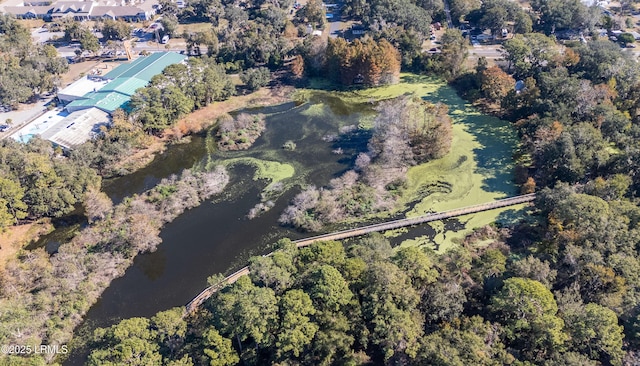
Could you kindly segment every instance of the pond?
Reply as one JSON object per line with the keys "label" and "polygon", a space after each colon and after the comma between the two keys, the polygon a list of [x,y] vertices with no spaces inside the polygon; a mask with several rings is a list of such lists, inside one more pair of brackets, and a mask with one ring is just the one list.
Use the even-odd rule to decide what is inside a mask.
{"label": "pond", "polygon": [[[123,277],[115,280],[85,317],[85,321],[76,331],[75,338],[83,338],[97,327],[109,326],[124,318],[139,316],[151,316],[157,312],[185,304],[206,287],[207,276],[217,273],[227,273],[245,265],[248,256],[268,252],[271,244],[283,237],[297,239],[307,235],[280,226],[277,221],[280,214],[301,187],[310,183],[321,187],[350,168],[357,153],[366,149],[367,133],[358,134],[358,138],[340,142],[331,142],[329,136],[338,134],[340,127],[351,125],[370,126],[375,114],[372,101],[410,93],[447,104],[455,121],[453,148],[449,156],[410,169],[406,197],[406,209],[395,216],[410,215],[479,203],[516,194],[516,187],[512,184],[513,167],[511,162],[517,139],[507,122],[481,115],[467,105],[444,83],[428,79],[406,76],[400,85],[357,92],[301,91],[299,98],[305,103],[289,103],[275,107],[257,108],[246,112],[265,114],[267,129],[249,150],[225,152],[216,149],[212,131],[193,137],[188,143],[171,147],[146,168],[133,174],[105,182],[105,190],[116,203],[129,195],[146,190],[163,178],[187,168],[202,168],[220,164],[227,165],[232,179],[225,192],[219,197],[185,213],[164,228],[161,235],[163,241],[156,252],[139,255]],[[507,217],[503,211],[496,210],[469,218],[463,218],[394,233],[393,243],[406,245],[425,244],[437,247],[451,244],[453,239],[462,237],[472,229],[492,222],[501,215]],[[261,200],[261,196],[275,201],[273,208],[254,219],[247,219],[248,211]],[[82,364],[87,351],[73,351],[66,365]],[[286,141],[293,141],[297,147],[293,150],[282,149]]]}

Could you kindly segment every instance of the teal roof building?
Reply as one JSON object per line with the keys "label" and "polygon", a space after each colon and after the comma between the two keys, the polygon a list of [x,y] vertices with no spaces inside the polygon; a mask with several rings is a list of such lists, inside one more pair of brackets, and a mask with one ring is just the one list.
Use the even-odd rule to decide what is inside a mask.
{"label": "teal roof building", "polygon": [[98,90],[95,90],[86,94],[82,97],[69,103],[65,108],[68,112],[72,112],[95,107],[110,114],[116,110],[123,107],[130,99],[137,89],[144,87],[149,83],[153,76],[160,74],[167,66],[185,61],[186,56],[175,52],[158,52],[150,55],[141,57],[130,63],[120,65],[102,77],[104,80],[112,80]]}

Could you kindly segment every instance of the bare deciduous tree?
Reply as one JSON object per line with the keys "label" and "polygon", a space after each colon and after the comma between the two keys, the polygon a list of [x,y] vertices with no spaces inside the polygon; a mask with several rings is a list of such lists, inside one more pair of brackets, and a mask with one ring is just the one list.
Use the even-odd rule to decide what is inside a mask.
{"label": "bare deciduous tree", "polygon": [[90,188],[85,194],[84,204],[85,212],[87,218],[90,223],[101,220],[105,219],[111,212],[113,208],[113,203],[105,193],[100,191],[95,188]]}

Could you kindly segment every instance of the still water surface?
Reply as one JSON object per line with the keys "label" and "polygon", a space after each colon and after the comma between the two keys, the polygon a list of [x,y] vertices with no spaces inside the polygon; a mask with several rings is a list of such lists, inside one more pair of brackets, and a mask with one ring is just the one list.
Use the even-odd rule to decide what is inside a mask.
{"label": "still water surface", "polygon": [[[206,277],[216,273],[228,273],[245,265],[249,256],[268,252],[271,244],[284,237],[295,239],[306,235],[279,226],[277,219],[293,196],[300,191],[300,185],[313,184],[321,187],[351,167],[356,155],[366,149],[367,133],[360,133],[347,140],[328,140],[327,135],[338,135],[340,127],[370,121],[374,112],[370,103],[347,102],[329,93],[319,92],[311,94],[307,103],[300,105],[289,103],[279,106],[255,109],[247,112],[265,114],[267,129],[248,151],[219,152],[215,149],[211,131],[192,137],[189,143],[173,146],[159,156],[147,167],[133,174],[104,182],[104,189],[115,203],[130,195],[148,190],[164,178],[188,168],[198,168],[236,158],[248,158],[289,164],[295,168],[294,176],[283,181],[284,191],[275,201],[275,208],[250,221],[246,216],[249,210],[260,201],[260,194],[269,181],[252,179],[255,168],[240,164],[229,168],[231,180],[224,193],[214,199],[186,212],[164,228],[161,233],[162,242],[156,252],[139,255],[123,277],[114,280],[85,317],[85,321],[76,331],[75,337],[86,339],[94,328],[112,325],[122,319],[137,316],[149,317],[160,311],[185,304],[207,286]],[[396,244],[405,239],[421,235],[432,237],[437,234],[430,227],[426,226],[410,231],[391,241]],[[73,352],[64,365],[82,365],[87,355],[87,349]],[[443,224],[446,231],[457,231],[466,226],[455,219]],[[298,146],[293,152],[281,148],[284,143],[290,140]],[[510,157],[509,147],[499,153]]]}
{"label": "still water surface", "polygon": [[[104,190],[115,203],[130,195],[148,190],[164,178],[188,168],[200,168],[208,164],[241,157],[258,159],[290,164],[296,169],[294,177],[283,181],[285,190],[275,201],[275,207],[251,221],[246,216],[250,209],[260,201],[260,194],[268,182],[252,179],[255,169],[245,165],[236,165],[228,168],[231,180],[224,193],[183,214],[163,228],[161,234],[162,242],[155,252],[139,255],[123,277],[114,280],[87,314],[84,322],[76,331],[76,336],[86,337],[94,328],[112,325],[121,319],[138,316],[150,317],[157,312],[185,304],[207,286],[207,277],[216,273],[227,273],[245,265],[249,256],[268,252],[271,244],[284,237],[299,238],[304,234],[280,226],[277,221],[280,214],[299,189],[300,184],[326,185],[329,180],[340,175],[350,166],[357,151],[367,147],[351,142],[329,142],[322,139],[328,134],[337,134],[340,126],[358,123],[362,113],[372,113],[369,105],[352,105],[348,114],[341,107],[334,113],[331,105],[340,100],[327,96],[302,105],[291,103],[275,107],[259,108],[248,112],[266,114],[267,129],[250,150],[245,151],[221,152],[212,147],[212,130],[202,136],[194,136],[189,143],[171,147],[145,168],[133,174],[104,182]],[[64,365],[80,365],[86,357],[86,350],[76,350]],[[280,147],[288,140],[294,141],[298,147],[293,151],[286,151]],[[344,154],[332,153],[338,147],[343,148]],[[48,239],[55,240],[55,234]]]}

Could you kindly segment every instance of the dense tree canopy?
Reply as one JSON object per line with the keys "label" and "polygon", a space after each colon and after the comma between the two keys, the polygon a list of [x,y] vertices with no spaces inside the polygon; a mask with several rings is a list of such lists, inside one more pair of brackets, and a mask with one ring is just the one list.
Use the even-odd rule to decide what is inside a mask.
{"label": "dense tree canopy", "polygon": [[258,89],[268,84],[270,80],[271,76],[269,69],[264,67],[258,68],[252,68],[241,74],[240,77],[243,82],[247,86],[249,90],[253,91]]}
{"label": "dense tree canopy", "polygon": [[[579,293],[569,288],[555,293],[536,279],[512,276],[506,267],[495,267],[495,263],[518,263],[498,236],[487,248],[463,246],[441,254],[414,247],[393,250],[383,236],[373,235],[352,242],[344,247],[340,242],[319,242],[299,250],[288,240],[279,241],[279,249],[272,256],[252,258],[250,268],[251,274],[214,294],[201,312],[187,318],[187,329],[194,333],[188,347],[178,347],[169,355],[159,342],[145,346],[152,355],[159,348],[165,363],[171,360],[197,359],[202,352],[211,359],[212,364],[257,363],[294,363],[304,365],[374,362],[383,364],[442,365],[566,364],[575,365],[622,364],[624,336],[616,313],[603,305],[581,302]],[[433,298],[444,287],[458,287],[463,294],[460,311],[446,321],[433,316],[436,310]],[[116,353],[120,346],[111,344],[108,330],[97,330],[93,354]],[[520,274],[540,278],[540,273],[525,269],[540,266],[527,258],[528,265],[518,264]],[[450,292],[444,295],[442,307],[449,309],[458,301]],[[491,275],[503,278],[498,288],[483,286]],[[465,277],[465,272],[484,273],[485,279],[473,275]],[[547,276],[545,280],[559,286],[554,276]],[[160,327],[142,326],[154,330]],[[124,320],[118,327],[128,325]]]}
{"label": "dense tree canopy", "polygon": [[72,161],[61,159],[48,142],[35,138],[26,145],[18,143],[11,139],[4,139],[0,145],[0,169],[2,177],[0,182],[0,215],[3,228],[19,220],[28,217],[33,219],[43,217],[59,217],[74,210],[75,205],[83,200],[85,191],[91,187],[95,188],[100,186],[100,180],[95,171],[86,167],[76,165]]}
{"label": "dense tree canopy", "polygon": [[535,0],[530,2],[533,10],[540,14],[539,28],[548,34],[560,30],[570,29],[585,30],[592,30],[599,19],[601,11],[597,6],[589,7],[583,2],[579,0]]}
{"label": "dense tree canopy", "polygon": [[57,56],[56,49],[49,45],[32,45],[31,36],[28,30],[18,23],[16,19],[7,14],[0,14],[0,105],[15,106],[19,103],[25,102],[40,94],[52,91],[60,85],[59,76],[67,71],[68,67],[66,60]]}
{"label": "dense tree canopy", "polygon": [[467,45],[467,41],[462,36],[461,32],[456,29],[446,29],[441,39],[442,51],[437,57],[439,64],[436,70],[441,75],[447,79],[452,79],[460,75],[464,68],[464,63],[468,54]]}
{"label": "dense tree canopy", "polygon": [[397,83],[399,79],[400,65],[400,56],[397,50],[388,42],[384,39],[378,42],[368,38],[364,41],[356,40],[352,44],[341,38],[329,39],[326,52],[326,70],[330,76],[345,85],[361,84],[372,86]]}
{"label": "dense tree canopy", "polygon": [[180,118],[196,109],[205,106],[214,101],[223,100],[234,94],[235,90],[229,78],[225,73],[223,67],[219,65],[211,58],[189,59],[187,65],[179,64],[171,65],[165,69],[161,75],[156,75],[148,86],[139,90],[131,99],[132,112],[135,118],[142,123],[144,129],[149,132],[158,133],[172,126]]}
{"label": "dense tree canopy", "polygon": [[129,24],[121,20],[115,21],[110,19],[106,19],[102,25],[102,29],[101,31],[104,38],[108,40],[119,40],[121,41],[130,38],[131,33],[131,29]]}
{"label": "dense tree canopy", "polygon": [[442,2],[434,1],[389,0],[376,0],[367,2],[359,0],[350,0],[345,3],[347,13],[354,17],[361,18],[366,25],[384,28],[396,24],[401,26],[407,30],[413,30],[428,36],[431,22],[435,14],[443,10]]}

